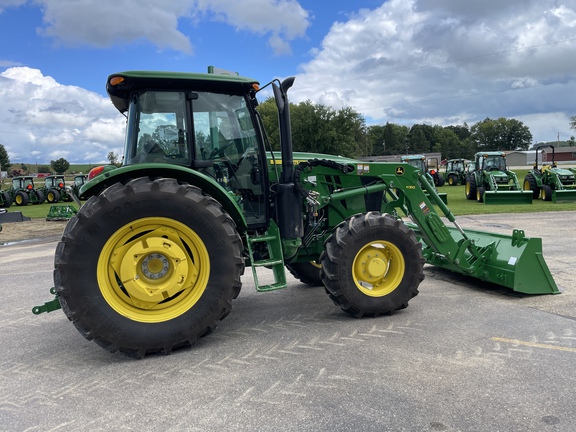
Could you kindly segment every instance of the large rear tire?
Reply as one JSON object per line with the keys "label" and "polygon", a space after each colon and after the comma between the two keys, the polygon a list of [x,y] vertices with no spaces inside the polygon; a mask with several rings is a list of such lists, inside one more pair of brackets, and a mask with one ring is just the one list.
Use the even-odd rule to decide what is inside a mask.
{"label": "large rear tire", "polygon": [[194,344],[199,338],[212,332],[232,308],[232,301],[240,292],[243,271],[242,244],[234,223],[218,202],[194,187],[168,179],[138,178],[124,185],[115,184],[96,197],[92,197],[68,223],[56,251],[54,281],[63,311],[85,337],[112,352],[121,351],[138,358],[152,352],[170,353],[173,349]]}
{"label": "large rear tire", "polygon": [[12,204],[12,199],[11,195],[7,192],[3,191],[1,193],[0,208],[9,208]]}
{"label": "large rear tire", "polygon": [[59,191],[55,189],[49,189],[46,195],[46,198],[49,203],[54,204],[60,201],[61,196]]}
{"label": "large rear tire", "polygon": [[414,232],[398,219],[378,212],[354,215],[337,226],[325,244],[325,250],[319,259],[323,268],[322,279],[330,298],[345,311],[356,317],[390,314],[397,310],[407,307],[409,300],[418,294],[418,286],[424,278],[423,267],[425,261],[422,255],[422,245],[416,238]]}
{"label": "large rear tire", "polygon": [[15,202],[17,206],[26,206],[29,202],[29,197],[27,193],[23,191],[19,191],[15,193],[14,203]]}

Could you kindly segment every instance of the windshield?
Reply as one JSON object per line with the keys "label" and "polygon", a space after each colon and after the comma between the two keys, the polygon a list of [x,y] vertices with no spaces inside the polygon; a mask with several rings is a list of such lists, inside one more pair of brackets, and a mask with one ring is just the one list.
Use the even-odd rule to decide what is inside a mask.
{"label": "windshield", "polygon": [[211,177],[223,187],[243,210],[249,224],[263,223],[267,221],[264,183],[262,179],[265,163],[247,100],[243,95],[207,92],[146,91],[133,96],[128,113],[124,165],[147,163],[177,164],[191,168]]}

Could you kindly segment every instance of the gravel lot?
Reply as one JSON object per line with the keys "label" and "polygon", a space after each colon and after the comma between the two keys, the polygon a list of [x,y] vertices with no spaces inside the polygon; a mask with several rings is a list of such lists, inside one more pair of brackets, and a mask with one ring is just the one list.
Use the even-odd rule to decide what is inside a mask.
{"label": "gravel lot", "polygon": [[66,221],[47,221],[44,219],[33,219],[29,221],[4,223],[2,225],[2,230],[0,233],[0,244],[5,243],[42,238],[56,238],[60,237],[66,224]]}

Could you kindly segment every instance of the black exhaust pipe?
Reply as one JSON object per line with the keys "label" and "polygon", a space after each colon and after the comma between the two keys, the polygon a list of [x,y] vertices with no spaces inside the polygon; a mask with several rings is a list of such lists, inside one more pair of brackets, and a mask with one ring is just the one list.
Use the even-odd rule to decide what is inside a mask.
{"label": "black exhaust pipe", "polygon": [[278,109],[279,121],[282,165],[282,172],[278,188],[278,197],[277,201],[278,211],[278,225],[283,239],[291,239],[302,238],[304,234],[303,221],[303,211],[301,198],[297,191],[293,181],[294,172],[293,151],[289,103],[287,95],[288,89],[293,85],[295,78],[290,76],[282,82],[280,87],[273,82],[272,85],[276,103]]}

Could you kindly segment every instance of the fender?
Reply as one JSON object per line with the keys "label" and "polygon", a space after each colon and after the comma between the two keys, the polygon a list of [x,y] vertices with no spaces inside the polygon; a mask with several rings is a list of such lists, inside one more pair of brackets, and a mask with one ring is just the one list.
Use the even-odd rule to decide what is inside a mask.
{"label": "fender", "polygon": [[244,232],[247,228],[247,224],[243,214],[237,203],[233,200],[228,192],[217,182],[213,178],[194,170],[181,166],[170,164],[149,163],[125,166],[117,168],[112,166],[105,166],[101,173],[87,182],[80,188],[79,195],[88,198],[91,196],[99,194],[111,185],[119,182],[124,184],[133,179],[147,176],[153,178],[163,177],[176,179],[179,183],[187,183],[197,187],[218,201],[235,222],[239,231]]}

